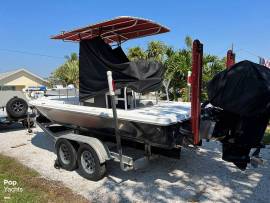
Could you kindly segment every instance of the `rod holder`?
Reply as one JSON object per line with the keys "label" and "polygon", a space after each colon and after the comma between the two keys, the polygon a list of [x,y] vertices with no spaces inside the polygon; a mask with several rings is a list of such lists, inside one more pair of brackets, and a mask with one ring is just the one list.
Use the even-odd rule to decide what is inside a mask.
{"label": "rod holder", "polygon": [[121,141],[121,136],[118,127],[118,120],[116,106],[115,92],[114,87],[112,75],[112,73],[111,71],[107,71],[107,75],[109,90],[110,95],[111,99],[111,104],[113,113],[113,117],[115,129],[116,143],[119,156],[120,166],[121,170],[126,171],[130,170],[131,169],[129,166],[125,166],[124,162],[123,161],[123,157]]}

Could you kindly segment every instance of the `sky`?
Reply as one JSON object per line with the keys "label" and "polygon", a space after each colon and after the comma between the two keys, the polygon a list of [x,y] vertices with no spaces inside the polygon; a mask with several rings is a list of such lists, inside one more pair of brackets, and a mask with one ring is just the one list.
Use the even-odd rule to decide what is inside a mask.
{"label": "sky", "polygon": [[43,77],[48,77],[52,71],[66,61],[64,57],[72,52],[78,52],[79,47],[77,43],[59,41],[50,39],[50,36],[66,31],[119,16],[135,16],[150,19],[168,27],[172,30],[168,33],[128,41],[123,44],[125,51],[130,47],[138,45],[144,47],[150,40],[160,40],[173,47],[179,49],[184,47],[184,39],[187,34],[194,39],[199,39],[204,45],[204,52],[216,55],[222,57],[226,55],[226,51],[233,46],[236,56],[237,62],[245,59],[258,62],[258,56],[270,58],[270,1],[238,0],[215,1],[211,0],[198,1],[194,0],[185,1],[175,0],[169,0],[165,1],[157,0],[134,0],[130,1],[118,0],[111,1],[107,0],[48,0],[44,1],[30,0],[18,0],[8,1],[6,0],[1,2],[0,9],[0,72],[10,71],[21,68],[24,68]]}

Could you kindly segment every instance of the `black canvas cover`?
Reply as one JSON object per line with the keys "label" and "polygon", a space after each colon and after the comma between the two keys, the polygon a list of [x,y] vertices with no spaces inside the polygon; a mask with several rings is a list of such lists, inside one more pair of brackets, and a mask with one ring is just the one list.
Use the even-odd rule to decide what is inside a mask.
{"label": "black canvas cover", "polygon": [[264,66],[245,60],[234,65],[229,69],[223,71],[218,74],[209,82],[208,87],[208,95],[210,103],[215,106],[223,109],[229,112],[234,113],[241,116],[252,116],[259,115],[263,113],[269,113],[270,105],[270,69]]}
{"label": "black canvas cover", "polygon": [[80,102],[100,94],[105,94],[108,90],[107,73],[108,69],[112,71],[113,77],[117,88],[128,87],[137,92],[144,93],[157,90],[161,87],[163,72],[163,68],[161,64],[151,60],[139,60],[130,62],[121,47],[113,49],[103,41],[101,37],[97,37],[90,40],[84,40],[80,41],[79,66],[80,69],[79,74],[79,78],[80,82],[79,86]]}

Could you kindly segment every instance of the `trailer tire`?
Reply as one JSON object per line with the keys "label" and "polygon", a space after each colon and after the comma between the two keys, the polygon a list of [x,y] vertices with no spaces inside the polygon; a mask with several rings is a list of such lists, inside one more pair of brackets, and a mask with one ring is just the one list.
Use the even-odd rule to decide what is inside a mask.
{"label": "trailer tire", "polygon": [[8,101],[6,105],[6,109],[7,113],[10,118],[16,118],[14,119],[24,118],[22,117],[26,116],[28,109],[28,105],[26,101],[24,99],[16,97],[14,97]]}
{"label": "trailer tire", "polygon": [[106,165],[105,163],[101,164],[97,154],[95,150],[90,146],[86,144],[82,144],[79,149],[78,152],[78,160],[79,174],[83,176],[85,178],[93,181],[97,181],[103,178],[106,172]]}
{"label": "trailer tire", "polygon": [[66,170],[71,171],[77,168],[77,153],[73,145],[66,139],[59,139],[56,143],[55,148],[56,146],[57,157],[60,167]]}

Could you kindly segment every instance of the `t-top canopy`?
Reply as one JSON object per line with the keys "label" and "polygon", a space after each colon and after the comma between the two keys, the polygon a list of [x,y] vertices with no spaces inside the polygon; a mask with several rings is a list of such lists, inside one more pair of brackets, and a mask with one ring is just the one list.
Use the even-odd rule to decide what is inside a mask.
{"label": "t-top canopy", "polygon": [[110,20],[80,28],[67,32],[62,33],[51,37],[51,39],[60,39],[70,41],[79,41],[87,39],[91,39],[98,36],[102,37],[106,43],[110,43],[117,42],[117,43],[131,39],[139,38],[141,37],[159,34],[171,31],[166,27],[149,20],[141,18],[125,16],[121,16]]}

